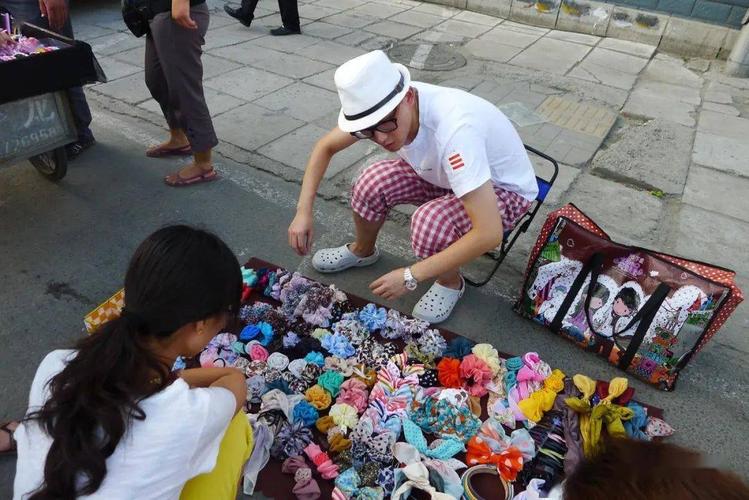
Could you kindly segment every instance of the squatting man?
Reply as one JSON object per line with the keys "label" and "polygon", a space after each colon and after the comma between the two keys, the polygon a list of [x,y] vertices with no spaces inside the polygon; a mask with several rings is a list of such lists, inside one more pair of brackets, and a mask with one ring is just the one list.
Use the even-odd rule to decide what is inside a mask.
{"label": "squatting man", "polygon": [[419,282],[436,280],[413,308],[413,316],[432,323],[445,321],[465,291],[465,283],[459,268],[501,244],[503,233],[512,228],[530,206],[538,192],[534,171],[519,135],[505,115],[488,101],[461,90],[412,81],[407,67],[390,61],[382,51],[373,51],[348,61],[337,69],[334,78],[341,104],[337,125],[315,144],[307,164],[295,216],[288,229],[289,244],[300,255],[309,254],[313,240],[313,204],[317,190],[334,155],[363,139],[369,139],[398,157],[377,162],[367,167],[354,183],[351,199],[355,229],[355,241],[339,247],[319,249],[312,258],[313,268],[325,274],[374,264],[381,256],[375,241],[391,207],[400,204],[419,205],[411,219],[411,244],[418,261],[409,267],[396,269],[382,276],[369,285],[374,294],[390,301],[416,289]]}

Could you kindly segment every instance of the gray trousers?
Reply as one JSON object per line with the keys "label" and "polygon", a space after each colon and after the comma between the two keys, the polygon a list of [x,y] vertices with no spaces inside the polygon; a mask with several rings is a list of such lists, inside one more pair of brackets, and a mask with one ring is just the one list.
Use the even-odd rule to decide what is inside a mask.
{"label": "gray trousers", "polygon": [[[68,96],[71,104],[72,112],[78,135],[78,141],[86,141],[92,139],[93,135],[89,127],[92,120],[91,113],[83,90],[80,86],[68,89]],[[29,22],[38,26],[49,29],[48,21],[46,17],[42,19],[38,0],[0,0],[0,6],[9,10],[18,24],[25,22]],[[60,33],[64,36],[74,38],[73,28],[69,15]]]}
{"label": "gray trousers", "polygon": [[164,12],[156,15],[150,22],[150,32],[146,37],[145,58],[145,82],[152,96],[159,103],[170,129],[182,129],[187,136],[194,152],[204,152],[216,146],[218,142],[204,95],[202,83],[203,69],[201,61],[202,47],[209,24],[209,9],[204,3],[190,8],[190,15],[197,25],[198,29],[192,30],[181,27],[172,20],[170,12]]}

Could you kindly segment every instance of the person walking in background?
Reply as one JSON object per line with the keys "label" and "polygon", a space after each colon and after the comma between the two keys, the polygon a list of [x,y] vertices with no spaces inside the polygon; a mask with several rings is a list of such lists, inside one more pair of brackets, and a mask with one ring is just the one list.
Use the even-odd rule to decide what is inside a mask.
{"label": "person walking in background", "polygon": [[218,142],[204,95],[202,82],[203,70],[201,59],[204,40],[209,24],[209,10],[204,0],[155,0],[152,5],[155,15],[149,24],[150,30],[146,38],[145,61],[145,80],[150,93],[159,104],[169,126],[170,136],[167,141],[147,150],[147,156],[155,158],[192,155],[194,161],[180,170],[169,175],[164,179],[167,185],[178,187],[216,180],[217,176],[211,161],[211,152]]}
{"label": "person walking in background", "polygon": [[[69,12],[69,0],[0,0],[0,6],[8,10],[13,17],[16,25],[26,22],[45,28],[72,39],[75,39]],[[90,128],[92,117],[83,89],[79,87],[75,87],[68,90],[74,121],[78,136],[76,141],[66,146],[66,152],[69,160],[75,159],[84,151],[94,145],[96,141]]]}
{"label": "person walking in background", "polygon": [[[278,0],[279,8],[283,26],[270,30],[271,35],[277,36],[281,36],[301,33],[297,0]],[[259,0],[242,0],[240,8],[234,8],[227,4],[224,7],[225,12],[239,21],[248,28],[254,18],[254,12]]]}

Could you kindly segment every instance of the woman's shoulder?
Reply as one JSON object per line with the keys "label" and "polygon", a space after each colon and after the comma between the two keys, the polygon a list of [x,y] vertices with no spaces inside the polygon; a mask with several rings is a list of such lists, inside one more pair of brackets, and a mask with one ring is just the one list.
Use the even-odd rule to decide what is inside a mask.
{"label": "woman's shoulder", "polygon": [[63,370],[66,364],[75,357],[77,351],[73,349],[59,349],[50,352],[45,356],[39,365],[36,375],[36,379],[41,378],[47,379],[50,378]]}

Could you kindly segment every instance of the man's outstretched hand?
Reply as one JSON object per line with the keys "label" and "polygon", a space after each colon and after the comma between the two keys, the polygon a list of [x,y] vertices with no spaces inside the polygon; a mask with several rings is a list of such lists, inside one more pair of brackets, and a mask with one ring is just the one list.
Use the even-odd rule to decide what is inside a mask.
{"label": "man's outstretched hand", "polygon": [[404,268],[398,268],[380,277],[369,285],[370,290],[375,294],[387,300],[393,300],[398,298],[410,291],[405,287],[404,274]]}
{"label": "man's outstretched hand", "polygon": [[68,17],[68,6],[65,0],[39,0],[39,6],[42,16],[47,18],[49,26],[53,31],[57,32],[61,31]]}
{"label": "man's outstretched hand", "polygon": [[313,238],[313,220],[311,214],[297,212],[288,229],[288,243],[295,251],[299,256],[307,255],[311,250]]}

